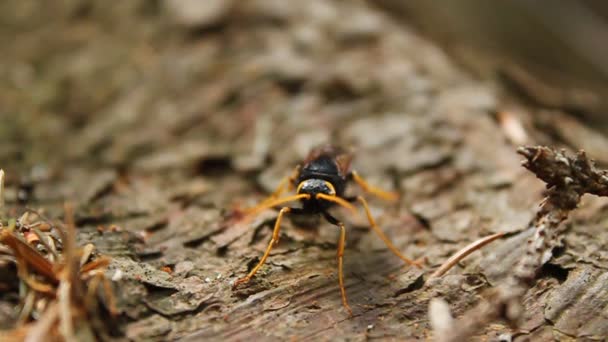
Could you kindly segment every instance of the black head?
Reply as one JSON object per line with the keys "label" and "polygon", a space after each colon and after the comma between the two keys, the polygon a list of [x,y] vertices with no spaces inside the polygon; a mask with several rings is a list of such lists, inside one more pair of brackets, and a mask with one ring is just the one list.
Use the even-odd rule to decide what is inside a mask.
{"label": "black head", "polygon": [[330,196],[336,196],[336,191],[333,185],[328,181],[322,179],[313,178],[307,179],[299,183],[297,190],[297,194],[307,194],[311,196],[308,200],[303,200],[304,210],[311,212],[316,212],[324,210],[330,207],[332,203],[316,197],[319,194],[324,194]]}
{"label": "black head", "polygon": [[[297,180],[300,185],[305,184],[308,191],[314,191],[334,196],[342,196],[346,186],[347,177],[343,172],[340,167],[338,160],[330,156],[322,155],[315,159],[308,161],[302,165]],[[309,183],[304,183],[310,180],[314,181]]]}
{"label": "black head", "polygon": [[299,194],[309,194],[313,199],[316,194],[323,193],[331,196],[335,196],[336,192],[334,186],[328,181],[321,179],[312,178],[303,181],[298,185],[297,192]]}

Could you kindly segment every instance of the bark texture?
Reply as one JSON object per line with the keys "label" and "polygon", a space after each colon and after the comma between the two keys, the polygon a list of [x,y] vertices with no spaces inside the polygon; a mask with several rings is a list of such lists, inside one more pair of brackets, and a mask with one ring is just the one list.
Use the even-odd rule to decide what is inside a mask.
{"label": "bark texture", "polygon": [[[438,47],[380,9],[361,1],[209,1],[209,7],[201,10],[202,1],[135,1],[108,3],[73,0],[61,2],[9,1],[0,4],[0,17],[7,24],[0,32],[4,44],[2,54],[0,167],[5,170],[3,221],[21,216],[26,206],[43,212],[47,217],[62,218],[64,201],[74,203],[78,245],[95,244],[96,252],[113,258],[107,276],[112,279],[117,298],[119,339],[142,340],[186,339],[361,340],[376,338],[400,340],[436,338],[429,321],[429,301],[441,297],[457,319],[481,303],[493,303],[491,292],[512,277],[532,235],[539,204],[547,194],[544,182],[520,165],[519,145],[544,145],[575,151],[584,147],[600,166],[608,164],[608,139],[565,113],[534,107],[506,92],[494,81],[476,79],[451,61]],[[608,275],[608,203],[603,197],[585,196],[566,222],[557,227],[559,239],[551,244],[521,297],[523,314],[515,326],[500,318],[474,331],[482,340],[511,336],[516,340],[601,339],[607,335]],[[354,316],[349,318],[342,306],[338,285],[336,253],[339,230],[329,224],[284,219],[280,242],[253,281],[233,291],[230,284],[256,264],[271,237],[276,211],[269,210],[244,220],[238,212],[262,200],[313,146],[329,142],[355,151],[354,168],[372,184],[401,193],[396,204],[370,198],[373,216],[400,251],[410,258],[426,258],[424,270],[405,267],[369,228],[363,212],[354,218],[345,211],[333,211],[346,223],[345,284]],[[503,231],[506,236],[463,260],[443,277],[427,281],[433,271],[459,249],[484,236]],[[9,290],[0,294],[0,328],[8,330],[18,326],[16,276],[0,277]],[[549,184],[570,177],[589,192],[590,181],[606,185],[605,173],[596,179],[573,178],[576,168],[544,174],[527,166]],[[3,274],[15,274],[11,264],[0,259]],[[594,194],[606,196],[600,186]],[[348,193],[361,193],[355,186]]]}

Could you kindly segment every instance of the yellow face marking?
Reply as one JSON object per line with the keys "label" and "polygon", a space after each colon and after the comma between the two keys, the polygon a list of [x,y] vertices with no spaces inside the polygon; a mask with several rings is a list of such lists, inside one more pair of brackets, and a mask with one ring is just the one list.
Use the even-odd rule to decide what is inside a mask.
{"label": "yellow face marking", "polygon": [[[323,181],[323,182],[325,185],[329,190],[329,191],[328,195],[335,196],[336,194],[335,187],[331,183],[327,181]],[[300,194],[301,190],[303,187],[309,180],[305,180],[301,182],[297,185],[296,193]]]}
{"label": "yellow face marking", "polygon": [[333,196],[335,196],[336,192],[334,186],[329,182],[328,181],[324,181],[325,185],[330,189],[330,193],[329,194]]}
{"label": "yellow face marking", "polygon": [[297,188],[296,193],[298,193],[299,194],[305,182],[306,181],[303,181],[299,183]]}

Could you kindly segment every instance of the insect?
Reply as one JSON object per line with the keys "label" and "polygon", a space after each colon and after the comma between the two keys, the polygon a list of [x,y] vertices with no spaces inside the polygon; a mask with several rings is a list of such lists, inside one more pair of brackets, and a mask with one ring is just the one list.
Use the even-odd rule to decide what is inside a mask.
{"label": "insect", "polygon": [[[398,199],[397,194],[379,189],[370,185],[355,171],[351,169],[352,155],[341,149],[327,145],[313,149],[302,163],[296,167],[292,174],[281,181],[276,189],[268,198],[252,208],[246,210],[245,214],[249,215],[290,202],[301,201],[301,208],[283,206],[279,212],[274,227],[272,237],[262,257],[255,267],[244,277],[235,281],[233,288],[243,283],[247,283],[265,263],[273,247],[278,243],[282,218],[287,214],[296,215],[322,215],[327,221],[340,229],[337,254],[338,264],[338,277],[342,300],[344,306],[351,316],[353,312],[348,304],[343,277],[343,257],[345,245],[346,228],[342,222],[329,213],[329,209],[336,205],[341,206],[356,214],[356,209],[352,203],[357,202],[362,205],[371,227],[395,255],[410,265],[420,267],[420,263],[403,256],[378,226],[372,216],[367,202],[363,196],[346,197],[345,192],[347,184],[352,181],[358,184],[364,191],[382,199],[393,201]],[[296,188],[296,195],[281,197],[286,190],[291,191]]]}

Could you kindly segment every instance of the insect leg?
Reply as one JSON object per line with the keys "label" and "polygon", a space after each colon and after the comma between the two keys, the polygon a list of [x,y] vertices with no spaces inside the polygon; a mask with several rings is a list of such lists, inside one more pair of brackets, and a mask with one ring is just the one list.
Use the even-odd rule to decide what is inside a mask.
{"label": "insect leg", "polygon": [[317,193],[315,196],[316,199],[326,200],[327,201],[335,203],[349,210],[354,214],[352,215],[356,214],[356,208],[352,205],[346,200],[340,197],[332,195],[329,195],[321,193]]}
{"label": "insect leg", "polygon": [[253,208],[248,209],[248,211],[254,211],[258,207],[262,207],[266,204],[279,198],[286,190],[289,191],[293,190],[294,188],[295,181],[299,173],[299,166],[293,170],[291,175],[282,179],[277,187],[273,193],[266,198]]}
{"label": "insect leg", "polygon": [[246,215],[253,215],[258,213],[266,209],[280,205],[285,203],[299,200],[304,199],[309,199],[311,195],[307,194],[296,194],[298,195],[293,195],[276,199],[274,200],[267,201],[245,211]]}
{"label": "insect leg", "polygon": [[395,201],[399,198],[398,193],[385,191],[381,189],[368,184],[356,171],[352,171],[349,175],[364,191],[369,193],[384,200],[391,201]]}
{"label": "insect leg", "polygon": [[280,226],[283,215],[291,211],[292,209],[288,207],[283,207],[280,211],[277,217],[274,227],[272,237],[268,245],[264,254],[261,259],[258,263],[248,274],[248,275],[235,281],[233,287],[234,288],[242,283],[246,283],[250,280],[266,261],[273,246],[278,242],[280,230]]}
{"label": "insect leg", "polygon": [[337,260],[338,258],[338,277],[341,294],[342,301],[345,308],[348,312],[350,317],[352,315],[352,311],[349,305],[347,300],[346,291],[344,286],[343,267],[343,257],[345,245],[345,240],[346,230],[344,224],[326,212],[323,212],[324,217],[331,223],[339,227],[340,229],[340,237],[338,243]]}
{"label": "insect leg", "polygon": [[412,260],[404,256],[392,243],[389,239],[384,233],[377,225],[374,219],[371,214],[369,207],[366,200],[362,196],[358,196],[357,199],[363,206],[367,217],[371,227],[378,235],[392,252],[398,257],[410,265],[417,266],[415,267],[421,268],[421,262]]}

